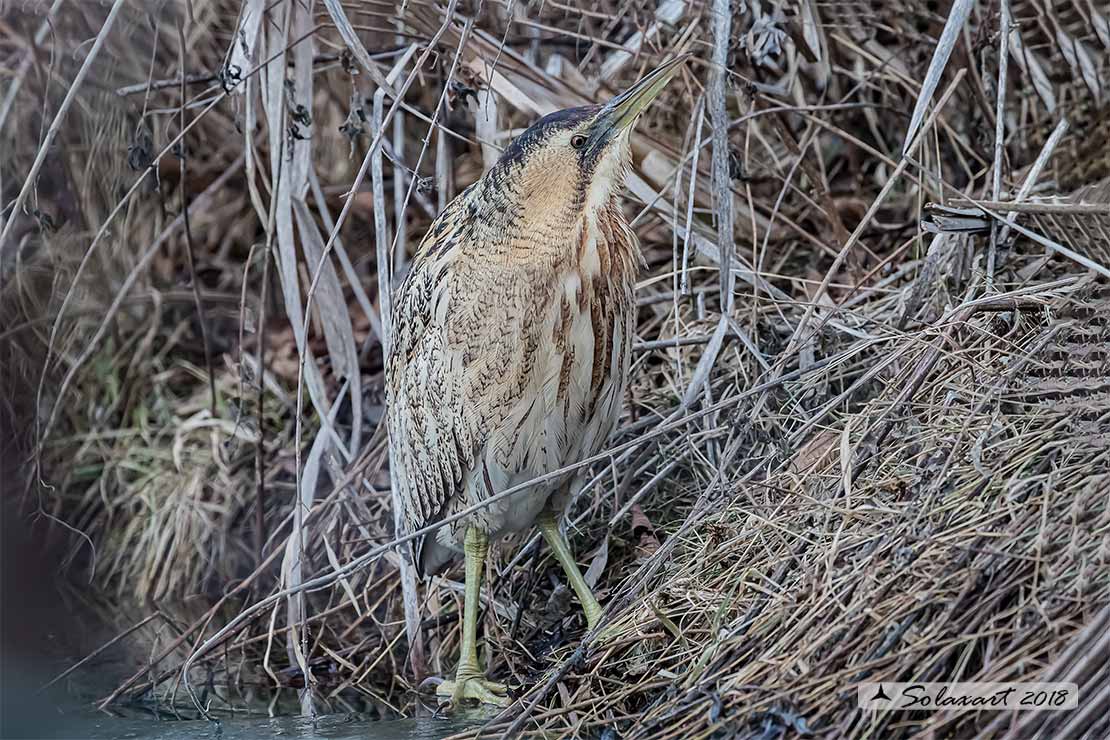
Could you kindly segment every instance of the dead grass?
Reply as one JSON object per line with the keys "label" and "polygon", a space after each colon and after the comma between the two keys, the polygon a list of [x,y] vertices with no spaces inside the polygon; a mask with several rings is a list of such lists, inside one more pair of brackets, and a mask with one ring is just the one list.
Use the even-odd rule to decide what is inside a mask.
{"label": "dead grass", "polygon": [[[422,673],[447,673],[456,655],[460,584],[448,577],[414,588],[396,547],[383,434],[381,355],[390,292],[430,219],[539,113],[607,97],[662,60],[684,51],[694,59],[640,126],[628,207],[645,249],[635,367],[624,422],[571,511],[573,543],[605,598],[608,627],[585,637],[552,562],[529,533],[502,548],[485,598],[490,673],[518,687],[521,701],[494,723],[495,731],[634,737],[886,736],[1107,733],[1103,715],[864,714],[853,707],[861,680],[1076,680],[1087,697],[1108,686],[1106,622],[1110,600],[1110,324],[1106,84],[1110,79],[1109,10],[1087,3],[1004,2],[1017,27],[1003,42],[997,4],[734,3],[728,39],[716,36],[712,2],[405,4],[329,0],[308,4],[192,0],[153,12],[124,1],[110,25],[100,4],[62,5],[32,46],[43,11],[18,7],[0,29],[5,84],[0,119],[14,143],[0,168],[4,410],[36,486],[6,496],[26,515],[49,518],[75,573],[121,604],[207,599],[184,620],[143,622],[128,638],[149,643],[148,660],[102,704],[139,697],[179,705],[200,685],[211,710],[237,705],[245,687],[301,687],[301,708],[411,712]],[[404,593],[428,660],[409,660]],[[1000,81],[999,47],[1011,51]]]}

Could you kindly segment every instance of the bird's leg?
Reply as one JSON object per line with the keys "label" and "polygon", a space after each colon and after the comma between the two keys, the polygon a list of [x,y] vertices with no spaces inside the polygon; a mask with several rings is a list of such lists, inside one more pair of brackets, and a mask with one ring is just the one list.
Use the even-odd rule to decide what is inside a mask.
{"label": "bird's leg", "polygon": [[460,657],[454,681],[446,681],[437,688],[437,695],[450,697],[451,704],[457,706],[462,699],[474,699],[480,702],[503,706],[507,705],[504,685],[486,680],[478,663],[477,646],[477,628],[481,579],[488,550],[488,534],[471,525],[466,531],[464,541],[465,571],[465,587],[463,621]]}
{"label": "bird's leg", "polygon": [[590,589],[578,567],[571,553],[568,545],[559,528],[555,514],[549,510],[544,510],[536,521],[537,525],[565,572],[570,584],[576,593],[584,610],[588,628],[592,630],[600,620],[602,613],[602,608]]}

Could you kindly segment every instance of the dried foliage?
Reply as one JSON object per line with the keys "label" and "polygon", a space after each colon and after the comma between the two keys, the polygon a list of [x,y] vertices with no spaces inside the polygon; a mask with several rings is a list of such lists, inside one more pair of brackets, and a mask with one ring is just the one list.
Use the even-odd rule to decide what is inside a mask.
{"label": "dried foliage", "polygon": [[389,295],[431,218],[540,113],[611,96],[661,61],[684,51],[693,59],[639,126],[628,208],[644,247],[634,371],[624,422],[570,511],[572,542],[608,607],[605,627],[587,636],[554,563],[530,532],[503,544],[484,598],[488,670],[521,698],[489,730],[660,737],[1000,735],[1106,736],[1101,712],[1046,715],[860,713],[854,706],[859,681],[1075,680],[1091,698],[1110,685],[1110,184],[1110,6],[1091,2],[820,3],[816,2],[450,2],[195,0],[151,5],[122,1],[11,7],[0,29],[0,122],[7,146],[0,168],[0,344],[5,424],[34,484],[4,497],[68,550],[71,569],[121,605],[208,597],[171,631],[148,619],[127,638],[153,641],[136,673],[101,703],[139,699],[186,706],[186,687],[217,712],[275,686],[297,688],[299,709],[410,712],[423,676],[448,673],[457,650],[461,586],[452,575],[415,587],[396,539],[382,418],[382,346],[389,336]]}

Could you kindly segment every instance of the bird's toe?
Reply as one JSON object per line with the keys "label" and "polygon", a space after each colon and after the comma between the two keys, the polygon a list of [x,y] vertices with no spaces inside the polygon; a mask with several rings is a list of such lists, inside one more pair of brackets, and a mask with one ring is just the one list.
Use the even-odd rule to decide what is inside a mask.
{"label": "bird's toe", "polygon": [[439,697],[452,707],[456,707],[468,700],[503,707],[509,704],[506,685],[479,677],[471,677],[453,681],[445,681],[437,687],[436,692]]}

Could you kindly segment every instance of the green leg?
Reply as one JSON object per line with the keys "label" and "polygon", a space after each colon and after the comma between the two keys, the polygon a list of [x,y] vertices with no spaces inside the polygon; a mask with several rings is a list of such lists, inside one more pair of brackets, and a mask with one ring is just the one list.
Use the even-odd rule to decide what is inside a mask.
{"label": "green leg", "polygon": [[554,513],[549,511],[544,511],[537,520],[537,525],[565,572],[570,584],[576,593],[582,605],[589,629],[593,629],[601,619],[602,608],[586,583],[558,526]]}
{"label": "green leg", "polygon": [[462,637],[460,657],[454,681],[446,681],[437,688],[437,695],[450,697],[451,703],[457,706],[462,699],[475,699],[481,702],[502,706],[507,705],[505,686],[486,680],[479,666],[477,652],[477,628],[481,579],[488,548],[488,535],[474,527],[468,527],[464,541],[465,569],[465,588]]}

